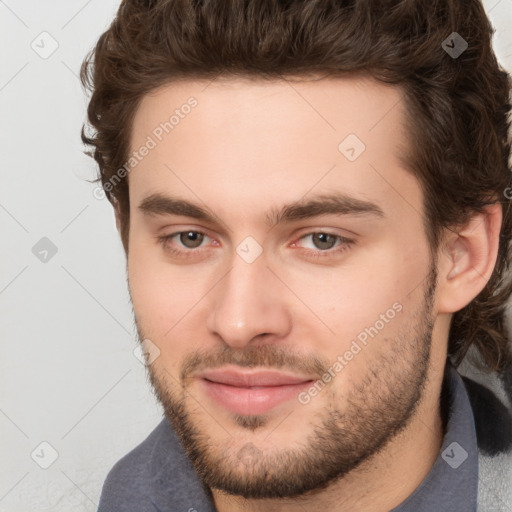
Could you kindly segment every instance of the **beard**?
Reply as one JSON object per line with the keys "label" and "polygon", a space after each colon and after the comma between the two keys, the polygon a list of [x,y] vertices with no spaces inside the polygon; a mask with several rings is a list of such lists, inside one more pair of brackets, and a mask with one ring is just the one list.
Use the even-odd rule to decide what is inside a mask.
{"label": "beard", "polygon": [[[292,423],[295,432],[299,429],[303,430],[304,436],[298,447],[285,448],[274,446],[274,450],[259,448],[257,439],[249,443],[250,433],[262,428],[273,420],[265,415],[244,416],[231,415],[238,428],[233,435],[226,429],[225,439],[214,439],[209,434],[213,423],[219,424],[187,390],[190,375],[197,370],[232,364],[244,367],[284,368],[322,376],[330,363],[315,356],[302,356],[273,344],[254,346],[236,350],[227,347],[215,352],[193,352],[182,364],[179,379],[174,377],[165,369],[153,364],[148,366],[150,380],[157,398],[163,406],[165,415],[179,437],[191,463],[207,490],[214,489],[249,499],[293,498],[326,488],[380,452],[384,447],[410,424],[422,400],[428,377],[433,329],[433,303],[437,277],[436,266],[432,263],[426,282],[423,300],[417,310],[404,320],[399,333],[393,338],[378,338],[368,343],[386,344],[385,350],[369,362],[357,382],[349,382],[343,391],[345,400],[343,407],[333,386],[326,386],[311,403],[322,400],[322,409],[312,409],[311,417],[303,425]],[[140,340],[145,339],[138,323],[136,322]]]}

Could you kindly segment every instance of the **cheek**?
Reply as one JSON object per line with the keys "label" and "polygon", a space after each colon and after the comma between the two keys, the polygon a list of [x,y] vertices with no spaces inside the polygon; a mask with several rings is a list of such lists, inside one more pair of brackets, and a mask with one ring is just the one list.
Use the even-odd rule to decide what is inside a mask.
{"label": "cheek", "polygon": [[163,371],[169,373],[171,383],[179,376],[179,365],[185,355],[183,352],[184,348],[179,342],[184,323],[183,318],[187,313],[184,309],[183,288],[179,288],[165,277],[159,267],[148,262],[133,257],[128,266],[128,272],[133,308],[141,334],[158,348],[158,357],[152,362],[152,369],[159,374]]}
{"label": "cheek", "polygon": [[[302,304],[302,309],[298,309],[295,316],[296,323],[302,324],[302,329],[310,329],[312,334],[316,328],[318,342],[324,344],[326,350],[343,349],[345,344],[376,322],[381,325],[381,315],[386,315],[386,330],[388,334],[399,325],[403,316],[395,313],[399,310],[408,310],[412,299],[416,303],[416,296],[411,293],[415,288],[422,289],[423,276],[429,264],[417,257],[413,258],[398,245],[387,244],[366,253],[362,250],[348,260],[346,264],[330,268],[312,267],[309,272],[299,272],[290,268],[286,269],[283,279],[291,288]],[[319,331],[324,332],[327,336],[318,336]]]}
{"label": "cheek", "polygon": [[130,248],[130,253],[128,261],[128,277],[133,307],[138,320],[142,327],[158,339],[162,339],[168,332],[186,313],[197,299],[199,292],[197,280],[190,277],[190,273],[180,272],[178,268],[171,266],[158,256],[159,252],[155,250],[142,251],[135,242]]}
{"label": "cheek", "polygon": [[208,301],[207,296],[218,277],[220,270],[213,271],[182,265],[171,265],[160,250],[142,250],[143,244],[130,244],[130,256],[128,262],[128,275],[131,297],[138,326],[144,336],[152,341],[159,348],[160,354],[153,364],[156,370],[163,368],[177,378],[180,363],[192,351],[207,347],[214,348],[215,344],[208,336],[206,328],[206,315],[208,311]]}

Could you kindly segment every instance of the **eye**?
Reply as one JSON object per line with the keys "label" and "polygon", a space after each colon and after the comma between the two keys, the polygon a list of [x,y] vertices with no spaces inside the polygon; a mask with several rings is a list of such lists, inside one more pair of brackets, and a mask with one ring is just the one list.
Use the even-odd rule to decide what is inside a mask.
{"label": "eye", "polygon": [[340,237],[329,233],[319,232],[311,233],[301,238],[301,240],[311,237],[311,241],[314,246],[318,249],[325,250],[331,249],[336,246],[336,243]]}
{"label": "eye", "polygon": [[167,251],[179,253],[186,251],[200,248],[205,239],[211,239],[205,233],[194,230],[189,230],[185,231],[180,231],[167,235],[159,236],[158,241]]}
{"label": "eye", "polygon": [[193,249],[199,247],[203,241],[205,236],[204,234],[196,231],[186,231],[175,234],[177,235],[179,240],[185,247]]}
{"label": "eye", "polygon": [[[355,241],[336,234],[325,231],[318,231],[305,234],[298,239],[292,245],[301,247],[308,257],[316,258],[331,257],[348,249]],[[158,243],[162,245],[165,251],[176,256],[189,256],[202,254],[205,241],[209,241],[217,245],[216,241],[203,232],[195,230],[185,230],[157,237]]]}
{"label": "eye", "polygon": [[[332,257],[344,251],[348,250],[351,245],[355,244],[355,241],[329,232],[320,231],[306,234],[299,238],[300,244],[306,254],[311,257],[316,258]],[[309,239],[309,244],[302,242]]]}

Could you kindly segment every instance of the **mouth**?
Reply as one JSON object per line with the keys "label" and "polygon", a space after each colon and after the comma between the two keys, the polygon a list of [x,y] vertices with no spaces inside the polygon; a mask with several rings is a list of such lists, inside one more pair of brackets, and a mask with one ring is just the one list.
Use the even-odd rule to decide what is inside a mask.
{"label": "mouth", "polygon": [[232,413],[240,415],[258,415],[266,413],[281,404],[297,398],[298,394],[305,388],[311,385],[316,379],[310,376],[272,370],[256,369],[241,369],[234,366],[226,366],[221,368],[202,372],[196,376],[199,380],[206,394],[218,405]]}

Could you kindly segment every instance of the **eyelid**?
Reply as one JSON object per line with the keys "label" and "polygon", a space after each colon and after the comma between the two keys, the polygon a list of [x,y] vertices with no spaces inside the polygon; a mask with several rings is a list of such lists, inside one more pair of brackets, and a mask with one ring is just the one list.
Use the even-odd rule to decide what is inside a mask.
{"label": "eyelid", "polygon": [[333,233],[327,230],[317,230],[303,234],[294,241],[291,245],[294,246],[299,242],[308,237],[310,237],[316,234],[323,234],[328,235],[335,238],[335,244],[333,247],[326,249],[318,249],[306,247],[301,247],[304,251],[310,253],[315,254],[332,255],[347,248],[347,246],[355,244],[355,241],[337,233]]}
{"label": "eyelid", "polygon": [[[308,230],[296,238],[291,244],[293,246],[299,241],[309,236],[321,233],[334,237],[339,243],[335,245],[331,248],[322,250],[320,249],[302,248],[304,252],[317,257],[327,257],[348,249],[348,246],[356,244],[355,240],[348,238],[329,229],[320,229]],[[157,236],[158,241],[163,247],[173,238],[184,233],[193,232],[204,236],[218,243],[216,239],[208,234],[207,230],[196,228],[187,228],[170,232],[172,233]],[[177,249],[173,247],[167,249],[171,252],[183,254],[189,253],[190,254],[201,252],[208,249],[202,245],[196,248],[188,248],[184,246]]]}
{"label": "eyelid", "polygon": [[[161,243],[165,243],[171,241],[175,237],[182,234],[192,232],[197,234],[202,235],[206,238],[216,241],[214,237],[210,236],[206,230],[200,229],[179,229],[181,230],[174,231],[170,233],[159,236],[157,238]],[[204,248],[201,244],[201,246],[197,248],[187,248],[183,246],[182,250],[188,252],[196,252]]]}
{"label": "eyelid", "polygon": [[309,236],[316,234],[324,234],[329,235],[338,239],[345,242],[354,242],[354,240],[347,236],[328,228],[313,228],[306,231],[301,232],[299,235],[295,235],[293,243]]}

